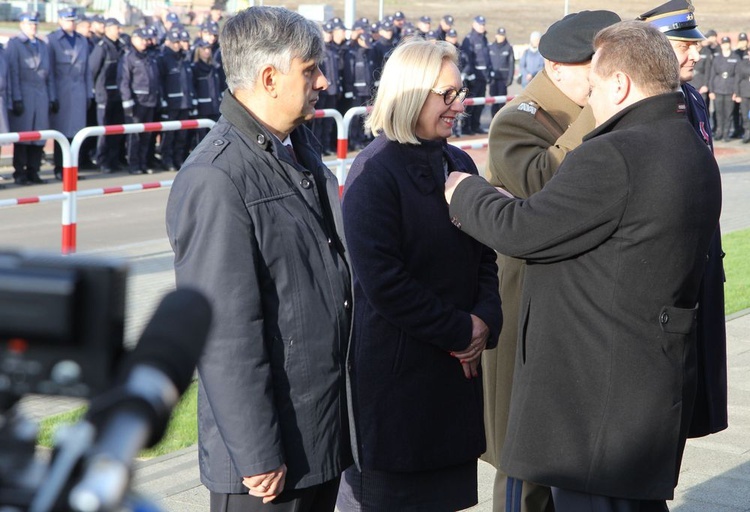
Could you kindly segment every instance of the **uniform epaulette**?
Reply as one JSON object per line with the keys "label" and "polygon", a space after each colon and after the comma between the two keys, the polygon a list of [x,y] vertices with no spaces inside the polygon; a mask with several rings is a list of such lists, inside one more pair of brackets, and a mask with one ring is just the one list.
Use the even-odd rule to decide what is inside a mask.
{"label": "uniform epaulette", "polygon": [[527,112],[532,115],[535,115],[538,109],[538,107],[536,103],[532,101],[521,103],[520,103],[517,108],[520,112],[521,111]]}

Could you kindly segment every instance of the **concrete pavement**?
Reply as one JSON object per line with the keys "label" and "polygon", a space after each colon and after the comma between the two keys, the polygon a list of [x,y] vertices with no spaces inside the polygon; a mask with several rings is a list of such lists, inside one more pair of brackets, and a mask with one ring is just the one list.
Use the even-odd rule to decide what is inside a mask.
{"label": "concrete pavement", "polygon": [[[728,319],[729,400],[730,427],[724,432],[688,442],[675,499],[670,506],[671,510],[682,512],[750,512],[750,309]],[[131,264],[127,301],[126,341],[133,344],[162,296],[174,287],[171,249],[165,239],[111,249],[106,255],[127,258]],[[137,462],[134,477],[134,489],[152,497],[168,512],[208,511],[208,493],[198,480],[197,447],[193,447],[151,460]],[[750,148],[735,143],[717,144],[717,156],[721,164],[724,186],[724,206],[722,217],[724,232],[750,227]],[[79,403],[67,399],[43,397],[27,397],[22,404],[23,411],[36,419],[68,409]],[[489,465],[479,462],[479,504],[470,511],[491,511],[491,495],[494,471]],[[480,168],[484,164],[481,155],[474,155]]]}

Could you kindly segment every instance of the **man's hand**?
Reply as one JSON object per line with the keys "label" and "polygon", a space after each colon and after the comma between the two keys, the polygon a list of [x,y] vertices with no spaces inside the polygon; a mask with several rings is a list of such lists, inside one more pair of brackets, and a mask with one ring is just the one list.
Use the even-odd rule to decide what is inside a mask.
{"label": "man's hand", "polygon": [[451,172],[448,176],[445,186],[445,195],[446,201],[450,204],[452,197],[456,187],[462,180],[467,178],[471,176],[471,174],[464,173],[460,172]]}
{"label": "man's hand", "polygon": [[250,495],[262,498],[264,504],[272,501],[283,491],[287,469],[286,465],[282,464],[279,468],[266,473],[250,476],[243,477],[243,483],[249,490]]}

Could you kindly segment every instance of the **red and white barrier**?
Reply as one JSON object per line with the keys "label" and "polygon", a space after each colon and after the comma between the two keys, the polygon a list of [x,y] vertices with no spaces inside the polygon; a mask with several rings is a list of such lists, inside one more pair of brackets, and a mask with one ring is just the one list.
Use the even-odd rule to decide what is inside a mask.
{"label": "red and white barrier", "polygon": [[[69,194],[71,201],[63,203],[63,237],[62,250],[63,254],[73,253],[76,249],[76,227],[77,215],[76,202],[78,175],[78,154],[83,141],[88,137],[139,133],[159,131],[173,131],[185,129],[210,128],[216,123],[212,120],[206,119],[198,119],[196,120],[173,121],[146,123],[136,123],[121,125],[115,125],[88,127],[81,130],[75,135],[68,149],[70,156],[70,167],[64,167],[63,194]],[[141,186],[133,190],[145,188]],[[89,195],[100,195],[98,194],[85,194]]]}
{"label": "red and white barrier", "polygon": [[[62,254],[75,253],[76,245],[77,196],[92,197],[124,192],[171,187],[172,180],[87,190],[78,192],[77,188],[78,176],[78,155],[82,143],[88,137],[186,129],[210,128],[216,123],[208,119],[173,121],[87,127],[78,132],[70,143],[64,135],[59,132],[51,130],[0,134],[0,144],[53,139],[59,143],[62,149],[63,161],[63,193],[21,198],[0,200],[0,207],[23,205],[63,200],[62,217]],[[363,115],[370,111],[373,107],[354,107],[343,115],[335,109],[316,110],[314,118],[333,118],[337,126],[337,159],[335,165],[335,173],[342,188],[345,181],[348,167],[354,159],[347,157],[349,152],[348,141],[349,128],[354,117]],[[506,102],[512,100],[514,96],[495,96],[491,97],[466,98],[464,106],[485,105]],[[488,148],[488,139],[482,139],[469,142],[454,141],[450,144],[465,150]]]}
{"label": "red and white barrier", "polygon": [[[71,168],[71,157],[70,144],[67,138],[61,132],[54,130],[41,130],[43,131],[9,133],[5,134],[0,134],[0,144],[5,143],[27,142],[54,139],[60,146],[62,151],[62,162],[64,173],[64,186],[62,195],[57,195],[63,200],[62,221],[62,238],[63,254],[71,235],[70,226],[70,214],[75,215],[75,196],[70,194],[69,189],[65,187],[65,182],[70,184],[68,175],[65,173]],[[40,200],[35,201],[31,198],[18,200],[18,204],[29,204],[35,202],[43,202]],[[73,237],[75,236],[73,227]]]}

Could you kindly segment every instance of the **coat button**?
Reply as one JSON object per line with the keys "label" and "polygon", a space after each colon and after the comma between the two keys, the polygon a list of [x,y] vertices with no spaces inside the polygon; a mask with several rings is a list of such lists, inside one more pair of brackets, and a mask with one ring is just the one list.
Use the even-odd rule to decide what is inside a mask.
{"label": "coat button", "polygon": [[300,181],[300,185],[305,189],[310,189],[312,186],[312,184],[310,180],[306,178],[304,178]]}
{"label": "coat button", "polygon": [[264,144],[266,139],[265,140],[265,136],[262,134],[258,134],[256,140],[258,144]]}
{"label": "coat button", "polygon": [[344,306],[345,310],[349,311],[351,308],[351,304],[349,300],[345,300],[344,302]]}
{"label": "coat button", "polygon": [[224,144],[224,141],[220,139],[216,139],[218,140],[214,140],[213,145],[218,146],[220,146]]}
{"label": "coat button", "polygon": [[333,245],[333,241],[330,237],[329,239],[328,237],[327,242],[329,246]]}
{"label": "coat button", "polygon": [[660,321],[663,325],[664,324],[668,323],[669,319],[669,316],[667,312],[665,311],[661,313],[660,317]]}

